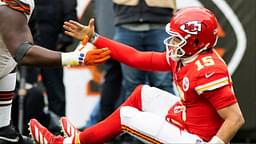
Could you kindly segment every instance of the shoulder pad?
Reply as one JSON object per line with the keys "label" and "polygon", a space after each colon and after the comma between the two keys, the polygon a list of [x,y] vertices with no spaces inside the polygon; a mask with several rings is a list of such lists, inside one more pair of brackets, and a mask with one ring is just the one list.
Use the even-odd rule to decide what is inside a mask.
{"label": "shoulder pad", "polygon": [[29,21],[30,17],[32,14],[34,7],[34,0],[3,0],[3,1],[6,5],[7,6],[10,8],[23,13],[27,18],[27,21]]}
{"label": "shoulder pad", "polygon": [[228,72],[226,68],[222,67],[214,66],[215,67],[210,67],[205,69],[201,71],[197,79],[197,83],[195,87],[196,92],[199,94],[203,93],[205,91],[210,91],[221,87],[229,84],[230,82],[230,77]]}

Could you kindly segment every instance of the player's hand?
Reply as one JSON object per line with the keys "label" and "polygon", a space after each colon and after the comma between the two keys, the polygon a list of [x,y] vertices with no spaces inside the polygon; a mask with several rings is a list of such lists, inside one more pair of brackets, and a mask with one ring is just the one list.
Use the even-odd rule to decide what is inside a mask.
{"label": "player's hand", "polygon": [[83,63],[84,65],[88,65],[101,64],[103,63],[111,57],[110,54],[111,53],[109,49],[108,48],[104,48],[98,49],[94,48],[94,49],[89,50],[87,53]]}
{"label": "player's hand", "polygon": [[90,43],[88,43],[84,46],[78,46],[78,47],[75,51],[67,53],[62,53],[62,65],[65,66],[72,66],[70,67],[79,66],[90,65],[99,64],[103,63],[111,57],[110,55],[111,51],[107,48],[104,48],[98,49],[93,45]]}
{"label": "player's hand", "polygon": [[75,51],[83,53],[86,56],[83,58],[83,62],[81,61],[80,60],[80,64],[85,65],[91,65],[104,63],[105,61],[111,57],[110,54],[111,53],[109,49],[108,48],[104,48],[98,49],[92,44],[90,43],[86,43],[86,45],[80,45],[80,47],[78,47]]}
{"label": "player's hand", "polygon": [[95,27],[94,25],[95,21],[92,17],[92,19],[90,19],[89,24],[86,26],[79,23],[75,21],[71,20],[64,22],[63,28],[65,29],[64,33],[67,35],[72,37],[78,40],[83,41],[85,39],[90,40],[93,36],[95,32]]}

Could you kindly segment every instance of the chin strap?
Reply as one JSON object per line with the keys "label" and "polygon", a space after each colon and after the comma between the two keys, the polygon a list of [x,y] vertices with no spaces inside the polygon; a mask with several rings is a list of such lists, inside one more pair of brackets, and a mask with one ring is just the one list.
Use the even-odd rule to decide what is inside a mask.
{"label": "chin strap", "polygon": [[209,43],[207,44],[201,49],[191,56],[185,58],[181,58],[181,61],[183,65],[185,65],[193,61],[197,58],[200,53],[206,50],[207,50],[207,49],[209,45]]}

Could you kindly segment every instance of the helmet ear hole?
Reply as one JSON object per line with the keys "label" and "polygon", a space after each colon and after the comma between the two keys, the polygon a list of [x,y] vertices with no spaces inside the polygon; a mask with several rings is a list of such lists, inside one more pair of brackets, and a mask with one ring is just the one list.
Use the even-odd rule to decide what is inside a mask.
{"label": "helmet ear hole", "polygon": [[198,46],[199,44],[199,40],[200,39],[196,38],[193,43],[194,46]]}

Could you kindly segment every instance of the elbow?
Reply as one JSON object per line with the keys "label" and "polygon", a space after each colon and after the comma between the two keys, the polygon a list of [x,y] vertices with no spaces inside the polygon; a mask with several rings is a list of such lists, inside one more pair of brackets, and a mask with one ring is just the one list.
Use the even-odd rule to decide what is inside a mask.
{"label": "elbow", "polygon": [[239,114],[239,116],[238,114],[234,120],[235,124],[238,128],[240,128],[245,124],[245,120],[242,114]]}
{"label": "elbow", "polygon": [[224,120],[227,121],[230,125],[231,126],[236,129],[238,130],[244,125],[245,121],[243,115],[240,113],[235,113],[237,114],[234,113],[231,115],[226,119]]}
{"label": "elbow", "polygon": [[241,128],[245,123],[245,120],[242,114],[239,119],[239,122]]}

